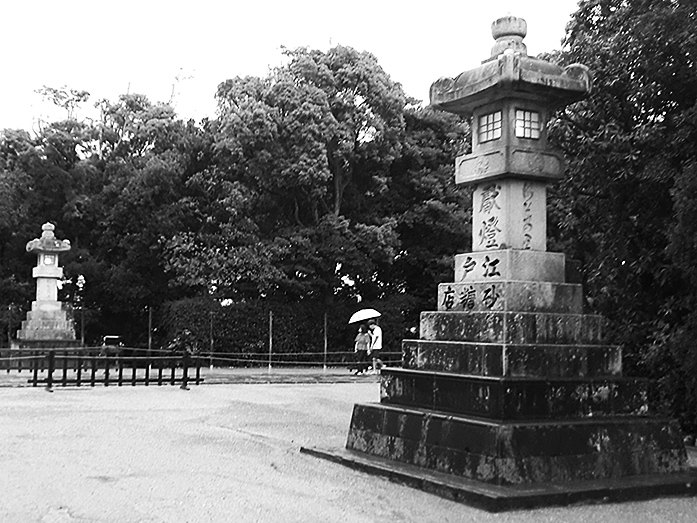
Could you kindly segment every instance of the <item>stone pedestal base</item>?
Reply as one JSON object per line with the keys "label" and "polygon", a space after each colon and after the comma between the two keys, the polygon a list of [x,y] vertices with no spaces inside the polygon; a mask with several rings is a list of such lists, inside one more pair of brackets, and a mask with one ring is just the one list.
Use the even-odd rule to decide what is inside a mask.
{"label": "stone pedestal base", "polygon": [[12,350],[20,352],[23,351],[53,349],[66,349],[77,348],[81,346],[81,341],[73,339],[71,340],[13,340],[11,347]]}
{"label": "stone pedestal base", "polygon": [[52,301],[33,301],[32,310],[27,313],[27,320],[22,322],[22,329],[17,332],[17,339],[20,344],[28,342],[51,343],[55,346],[74,346],[65,342],[75,342],[75,333],[71,317],[72,309],[64,304]]}
{"label": "stone pedestal base", "polygon": [[538,421],[495,421],[479,418],[455,415],[426,409],[372,404],[356,404],[347,440],[347,449],[469,479],[500,485],[513,484],[603,479],[655,474],[678,473],[688,471],[686,451],[682,442],[681,431],[676,421],[662,418],[615,417]]}
{"label": "stone pedestal base", "polygon": [[[605,341],[605,318],[583,313],[581,285],[567,282],[567,265],[564,255],[514,249],[464,254],[456,257],[456,282],[440,284],[437,311],[421,312],[420,339],[403,341],[403,368],[386,368],[381,371],[380,404],[355,404],[346,446],[347,452],[359,461],[373,459],[416,470],[422,475],[441,474],[463,481],[502,487],[654,478],[650,482],[691,473],[678,422],[649,412],[648,380],[622,376],[622,352]],[[678,491],[690,482],[676,482]]]}
{"label": "stone pedestal base", "polygon": [[458,373],[473,376],[527,377],[544,376],[551,378],[609,377],[621,375],[621,351],[619,347],[610,345],[593,345],[579,344],[572,347],[541,343],[521,344],[481,342],[417,340],[404,340],[403,345],[403,368]]}
{"label": "stone pedestal base", "polygon": [[436,411],[503,421],[530,420],[545,421],[551,419],[559,420],[600,418],[618,416],[645,416],[648,412],[647,392],[648,380],[620,376],[589,378],[550,378],[466,376],[460,374],[399,369],[383,369],[381,379],[381,404],[424,408]]}
{"label": "stone pedestal base", "polygon": [[613,503],[627,501],[640,501],[667,496],[693,496],[697,494],[697,468],[682,473],[656,474],[594,480],[496,485],[436,471],[413,465],[358,452],[342,449],[300,448],[301,452],[334,462],[360,471],[384,477],[395,482],[455,501],[492,512],[567,505],[585,502],[598,502]]}

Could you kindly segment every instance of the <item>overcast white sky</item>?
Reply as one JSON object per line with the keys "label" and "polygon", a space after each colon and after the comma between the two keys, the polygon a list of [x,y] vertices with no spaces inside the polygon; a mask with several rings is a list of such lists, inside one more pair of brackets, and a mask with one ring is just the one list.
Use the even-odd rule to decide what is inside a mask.
{"label": "overcast white sky", "polygon": [[90,0],[5,0],[0,3],[0,45],[3,51],[0,65],[3,81],[0,85],[0,128],[31,128],[35,117],[61,118],[34,91],[44,85],[88,90],[91,94],[90,103],[102,98],[113,100],[125,92],[146,94],[152,102],[169,100],[176,82],[173,104],[181,117],[199,119],[215,114],[214,94],[218,83],[238,75],[265,76],[269,68],[282,64],[281,47],[309,47],[325,51],[337,43],[372,52],[392,79],[401,83],[408,95],[427,102],[430,84],[442,76],[452,76],[476,66],[488,56],[493,43],[489,24],[498,17],[510,14],[526,19],[528,26],[527,48],[530,55],[560,48],[566,25],[577,6],[578,0],[454,0],[450,1],[316,0],[187,1],[133,0],[100,1]]}

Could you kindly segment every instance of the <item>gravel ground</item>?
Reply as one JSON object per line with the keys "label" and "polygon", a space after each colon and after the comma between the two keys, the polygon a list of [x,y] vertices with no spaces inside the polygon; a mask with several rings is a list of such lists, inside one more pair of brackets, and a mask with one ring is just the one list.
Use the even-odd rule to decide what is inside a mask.
{"label": "gravel ground", "polygon": [[411,522],[417,523],[477,522],[534,523],[555,522],[649,522],[692,523],[697,520],[697,498],[670,498],[637,503],[590,505],[490,514],[298,452],[300,447],[343,447],[354,403],[378,400],[378,383],[372,378],[345,383],[314,382],[304,373],[304,383],[260,383],[253,380],[237,384],[202,385],[185,392],[176,387],[136,387],[56,388],[53,393],[29,387],[0,389],[0,523],[205,522]]}

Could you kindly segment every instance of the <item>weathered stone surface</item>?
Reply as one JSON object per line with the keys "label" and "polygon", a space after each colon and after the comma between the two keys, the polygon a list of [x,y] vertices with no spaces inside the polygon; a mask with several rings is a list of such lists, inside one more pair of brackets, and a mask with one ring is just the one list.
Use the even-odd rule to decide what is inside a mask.
{"label": "weathered stone surface", "polygon": [[[38,305],[31,310],[27,312],[27,321],[50,320],[56,319],[56,317],[62,317],[67,318],[72,316],[72,309],[69,305],[58,302],[58,307],[52,307],[44,309],[41,305]],[[60,311],[60,315],[56,315],[56,311]]]}
{"label": "weathered stone surface", "polygon": [[49,341],[61,341],[61,345],[66,341],[75,340],[74,324],[72,318],[72,310],[69,304],[53,301],[32,301],[32,310],[27,312],[27,320],[22,321],[22,328],[16,333],[19,340],[35,342],[44,340]]}
{"label": "weathered stone surface", "polygon": [[460,254],[455,256],[455,275],[454,282],[459,283],[482,282],[495,283],[506,280],[534,282],[546,282],[565,283],[566,270],[564,254],[529,250],[502,249]]}
{"label": "weathered stone surface", "polygon": [[355,405],[347,442],[348,449],[490,483],[507,484],[610,478],[647,474],[681,472],[687,470],[687,458],[676,421],[659,418],[610,418],[563,422],[493,423],[423,410],[383,405]]}
{"label": "weathered stone surface", "polygon": [[[476,252],[503,249],[513,249],[546,251],[546,187],[544,183],[527,180],[518,180],[509,178],[481,184],[475,187],[473,194],[472,250]],[[466,165],[476,170],[483,166],[475,161],[467,163],[456,162],[455,166]],[[459,171],[456,166],[456,181]]]}
{"label": "weathered stone surface", "polygon": [[66,341],[74,340],[75,338],[74,330],[70,329],[61,329],[57,328],[55,329],[38,329],[22,330],[18,331],[18,339],[24,341],[55,341],[53,342],[62,341]]}
{"label": "weathered stone surface", "polygon": [[495,283],[487,282],[457,283],[443,283],[438,286],[438,311],[445,311],[483,312],[491,311],[534,312],[541,312],[575,314],[581,314],[583,307],[582,285],[545,282],[499,281]]}
{"label": "weathered stone surface", "polygon": [[647,381],[642,379],[615,377],[590,379],[578,378],[500,378],[391,368],[384,370],[381,382],[381,403],[428,408],[460,414],[500,420],[551,419],[560,419],[608,416],[644,415],[648,414]]}
{"label": "weathered stone surface", "polygon": [[495,377],[548,377],[553,378],[608,377],[621,375],[622,367],[622,357],[620,348],[616,346],[600,345],[550,345],[538,344],[528,345],[514,344],[508,345],[483,343],[417,340],[404,340],[402,345],[403,355],[403,367],[407,369],[456,373]]}
{"label": "weathered stone surface", "polygon": [[515,344],[575,344],[584,345],[595,344],[600,345],[604,344],[603,332],[605,323],[604,317],[596,315],[537,313],[476,312],[421,312],[420,333],[421,339],[439,341],[461,341]]}
{"label": "weathered stone surface", "polygon": [[[551,152],[530,151],[519,146],[509,146],[496,151],[487,151],[459,156],[456,160],[455,180],[457,184],[467,184],[500,181],[514,174],[519,178],[535,182],[561,179],[564,171],[564,162],[560,156]],[[521,248],[512,243],[512,248]]]}
{"label": "weathered stone surface", "polygon": [[577,346],[543,345],[506,345],[505,376],[516,377],[548,377],[553,378],[560,377],[564,378],[583,377],[602,377],[619,376],[622,372],[622,355],[620,347],[605,345],[581,345]]}
{"label": "weathered stone surface", "polygon": [[493,60],[483,63],[480,67],[463,73],[454,79],[442,78],[432,84],[430,91],[430,102],[432,106],[446,111],[469,116],[478,108],[496,99],[514,95],[515,91],[524,91],[530,97],[534,96],[546,100],[549,105],[568,103],[580,99],[590,90],[592,81],[587,69],[578,65],[570,66],[564,69],[550,63],[518,54],[503,53]]}
{"label": "weathered stone surface", "polygon": [[52,314],[56,311],[67,311],[69,308],[68,304],[63,303],[56,301],[51,301],[39,300],[37,301],[33,301],[31,305],[31,310],[26,314],[33,313],[39,313],[46,312]]}
{"label": "weathered stone surface", "polygon": [[[50,340],[36,339],[38,340],[28,339],[23,340],[17,340],[12,347],[13,350],[28,350],[26,351],[34,350],[57,349],[67,349],[81,346],[80,340],[70,339],[55,340],[55,339]],[[22,355],[14,351],[13,355]]]}
{"label": "weathered stone surface", "polygon": [[23,328],[31,327],[31,329],[39,331],[44,330],[60,330],[64,329],[67,330],[72,326],[72,322],[66,319],[62,320],[58,319],[53,319],[51,320],[47,319],[45,320],[23,321],[22,324]]}
{"label": "weathered stone surface", "polygon": [[402,344],[403,359],[402,364],[403,368],[432,371],[449,372],[486,376],[501,376],[505,375],[504,364],[504,346],[499,344],[488,344],[461,342],[414,340],[404,340]]}

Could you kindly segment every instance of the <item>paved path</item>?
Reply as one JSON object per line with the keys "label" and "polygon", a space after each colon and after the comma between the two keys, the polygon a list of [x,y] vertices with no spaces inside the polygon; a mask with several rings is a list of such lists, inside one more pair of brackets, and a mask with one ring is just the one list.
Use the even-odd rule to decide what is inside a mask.
{"label": "paved path", "polygon": [[176,387],[56,388],[53,393],[29,387],[0,389],[0,523],[119,523],[358,522],[393,522],[436,523],[460,522],[503,523],[649,522],[692,523],[697,520],[697,499],[675,498],[635,503],[581,506],[492,515],[298,452],[301,446],[344,446],[353,402],[376,401],[379,394],[376,380],[347,383],[265,384],[237,384],[203,385],[184,392]]}

